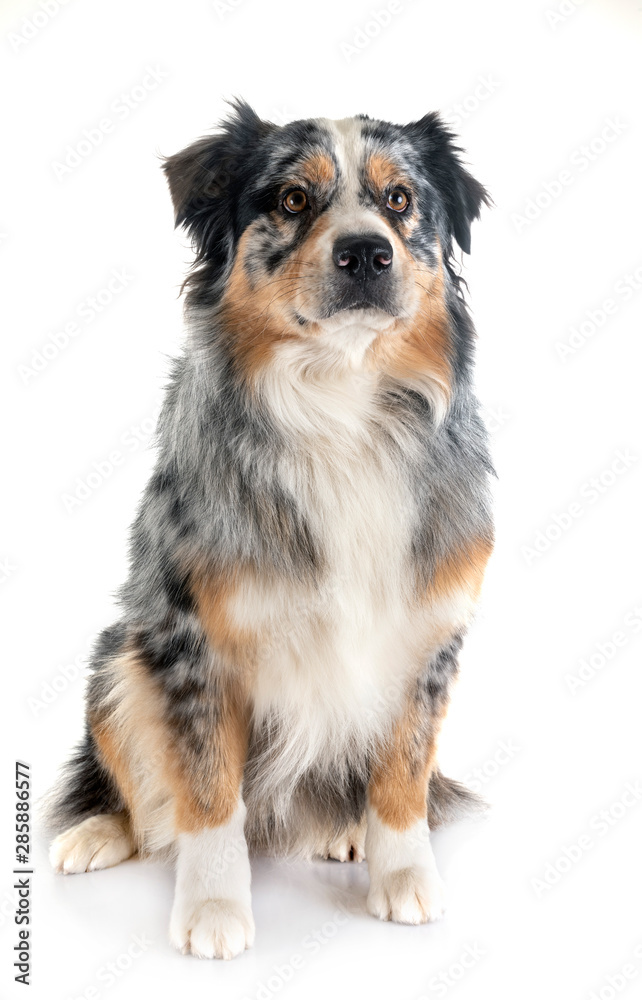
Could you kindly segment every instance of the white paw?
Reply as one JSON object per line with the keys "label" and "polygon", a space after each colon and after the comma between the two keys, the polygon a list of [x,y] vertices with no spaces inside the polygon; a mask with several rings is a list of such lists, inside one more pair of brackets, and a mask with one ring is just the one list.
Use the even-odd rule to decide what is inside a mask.
{"label": "white paw", "polygon": [[365,822],[348,830],[329,844],[323,856],[343,862],[349,861],[362,862],[365,858]]}
{"label": "white paw", "polygon": [[247,948],[251,947],[254,941],[255,930],[253,917],[250,908],[238,901],[229,899],[199,901],[185,918],[185,912],[173,914],[170,926],[170,939],[173,945],[184,954],[189,952],[199,958],[231,959],[240,954]]}
{"label": "white paw", "polygon": [[56,871],[66,874],[85,872],[114,866],[135,854],[135,846],[131,837],[128,819],[124,813],[93,816],[69,829],[57,837],[51,845],[49,854],[50,862]]}
{"label": "white paw", "polygon": [[420,866],[414,866],[386,873],[378,878],[372,879],[367,905],[370,913],[382,920],[388,920],[408,924],[421,924],[439,919],[443,914],[445,906],[445,896],[443,883],[437,874]]}

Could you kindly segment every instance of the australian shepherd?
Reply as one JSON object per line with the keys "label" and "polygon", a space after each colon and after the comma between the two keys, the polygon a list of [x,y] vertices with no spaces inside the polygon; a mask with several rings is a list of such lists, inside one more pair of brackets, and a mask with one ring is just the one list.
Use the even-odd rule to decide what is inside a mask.
{"label": "australian shepherd", "polygon": [[465,629],[474,611],[493,541],[488,484],[492,469],[471,380],[474,334],[454,256],[457,247],[470,253],[470,228],[489,196],[463,165],[453,136],[435,112],[405,126],[360,117],[300,120],[280,127],[262,119],[243,101],[215,132],[163,161],[177,220],[192,238],[196,259],[186,282],[186,347],[173,369],[158,427],[158,458],[132,528],[130,571],[120,594],[120,619],[96,641],[87,695],[85,735],[52,795],[49,815],[58,832],[50,856],[57,871],[73,874],[112,866],[134,855],[166,855],[174,860],[177,880],[169,934],[176,948],[203,957],[232,958],[254,942],[249,856],[253,851],[369,862],[368,910],[378,918],[416,925],[439,917],[445,903],[429,831],[474,804],[472,793],[440,773],[435,755]]}

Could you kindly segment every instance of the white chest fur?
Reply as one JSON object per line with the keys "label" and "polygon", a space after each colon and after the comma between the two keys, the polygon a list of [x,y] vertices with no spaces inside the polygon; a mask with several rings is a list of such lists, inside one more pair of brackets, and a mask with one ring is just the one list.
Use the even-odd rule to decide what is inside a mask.
{"label": "white chest fur", "polygon": [[[274,414],[292,440],[292,449],[283,457],[279,472],[284,486],[296,497],[320,547],[322,563],[318,585],[303,586],[297,579],[268,587],[250,585],[235,602],[235,618],[246,627],[258,627],[263,637],[258,653],[252,692],[256,721],[276,721],[277,747],[271,745],[269,775],[262,774],[263,788],[271,777],[280,794],[317,761],[327,768],[364,754],[381,739],[400,710],[411,682],[425,663],[431,619],[442,619],[446,609],[434,607],[428,611],[414,600],[409,553],[417,511],[400,453],[383,429],[387,414],[378,412],[379,398],[376,376],[350,366],[311,372],[300,357],[284,353],[279,366],[261,388]],[[328,350],[325,344],[321,355],[327,360]]]}
{"label": "white chest fur", "polygon": [[252,693],[256,720],[278,720],[281,746],[273,778],[282,788],[322,757],[326,765],[366,751],[388,726],[403,697],[408,672],[415,667],[416,655],[409,640],[408,555],[414,503],[384,436],[376,433],[376,378],[359,372],[332,373],[312,380],[291,363],[263,391],[270,396],[271,408],[291,437],[293,448],[283,457],[279,471],[284,487],[295,496],[319,546],[322,564],[317,586],[303,586],[297,579],[272,586],[245,589],[235,603],[235,617],[246,626],[259,628],[264,639],[259,648]]}
{"label": "white chest fur", "polygon": [[410,500],[393,470],[374,455],[342,455],[333,461],[321,452],[309,460],[304,502],[315,537],[321,540],[323,567],[318,587],[303,587],[296,581],[282,584],[260,597],[260,608],[244,607],[244,615],[261,613],[269,640],[261,646],[252,689],[256,719],[278,719],[283,746],[278,756],[282,760],[273,778],[282,786],[322,757],[325,766],[366,751],[383,733],[401,704],[408,674],[416,663],[409,641],[408,584],[405,575],[408,546]]}

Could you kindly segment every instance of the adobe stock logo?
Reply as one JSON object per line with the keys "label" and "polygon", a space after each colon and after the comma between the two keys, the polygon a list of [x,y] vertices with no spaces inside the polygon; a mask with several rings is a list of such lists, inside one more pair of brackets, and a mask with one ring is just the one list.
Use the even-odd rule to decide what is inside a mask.
{"label": "adobe stock logo", "polygon": [[564,0],[555,8],[546,10],[545,14],[548,25],[554,30],[569,19],[568,18],[574,14],[579,6],[585,1],[583,0]]}
{"label": "adobe stock logo", "polygon": [[70,0],[40,0],[37,8],[28,16],[23,17],[19,31],[8,33],[8,40],[15,53],[21,51],[27,44],[41,32]]}
{"label": "adobe stock logo", "polygon": [[608,973],[604,978],[601,986],[591,992],[586,1000],[615,1000],[616,996],[626,989],[633,980],[638,978],[642,961],[642,943],[639,943],[634,950],[633,958],[623,964],[614,972]]}
{"label": "adobe stock logo", "polygon": [[512,739],[499,741],[493,754],[466,774],[463,779],[463,783],[476,793],[482,793],[485,785],[498,775],[500,771],[508,764],[521,752],[521,748],[514,743]]}
{"label": "adobe stock logo", "polygon": [[538,899],[548,893],[592,851],[603,838],[607,837],[611,830],[629,816],[632,810],[637,809],[642,801],[642,783],[639,779],[632,782],[628,782],[619,798],[591,816],[587,827],[573,842],[562,847],[556,858],[548,862],[540,875],[530,880],[531,887]]}
{"label": "adobe stock logo", "polygon": [[76,478],[71,491],[63,493],[61,499],[67,513],[72,514],[79,508],[121,467],[126,463],[128,457],[149,445],[155,432],[159,409],[157,408],[139,423],[130,425],[120,436],[116,447],[92,462],[89,471]]}
{"label": "adobe stock logo", "polygon": [[135,280],[126,267],[111,268],[109,279],[92,293],[77,304],[74,311],[75,318],[69,321],[62,327],[50,333],[46,339],[36,348],[32,348],[29,362],[18,365],[17,371],[26,386],[50,366],[91,323]]}
{"label": "adobe stock logo", "polygon": [[[336,908],[331,919],[324,922],[320,928],[315,928],[300,941],[300,950],[290,955],[288,961],[281,964],[274,965],[267,979],[256,982],[256,988],[253,992],[251,998],[247,993],[243,1000],[272,1000],[287,985],[295,978],[297,972],[309,964],[310,958],[317,955],[325,945],[337,937],[350,919],[350,914],[341,908]],[[300,989],[296,994],[289,989],[288,996],[302,995]]]}
{"label": "adobe stock logo", "polygon": [[214,0],[213,7],[221,21],[229,14],[232,13],[240,7],[246,0]]}
{"label": "adobe stock logo", "polygon": [[544,181],[540,189],[527,198],[520,211],[511,213],[511,220],[518,234],[535,222],[557,201],[561,198],[569,187],[574,184],[578,177],[586,172],[628,128],[628,124],[624,122],[617,115],[607,119],[599,133],[595,135],[587,142],[575,148],[570,154],[567,166],[559,170],[555,176]]}
{"label": "adobe stock logo", "polygon": [[120,122],[126,121],[168,77],[169,73],[158,66],[149,66],[145,66],[145,74],[139,82],[127,91],[122,91],[109,105],[109,115],[105,115],[88,128],[84,128],[80,136],[66,146],[62,158],[51,161],[51,169],[59,182],[70,174],[103,143],[106,137],[114,132]]}
{"label": "adobe stock logo", "polygon": [[12,563],[9,556],[0,557],[0,584],[2,584],[9,580],[15,572],[16,568]]}
{"label": "adobe stock logo", "polygon": [[56,673],[41,681],[38,690],[30,695],[27,699],[27,704],[34,717],[45,711],[73,686],[77,680],[82,681],[90,675],[88,661],[91,654],[91,643],[88,642],[84,650],[77,654],[75,658],[59,668]]}
{"label": "adobe stock logo", "polygon": [[593,308],[587,309],[579,321],[569,328],[567,340],[556,340],[555,349],[561,362],[565,363],[570,358],[574,356],[599,332],[605,329],[613,317],[618,314],[623,304],[629,302],[642,288],[642,264],[633,271],[629,271],[616,281],[611,294],[605,297],[597,304]]}
{"label": "adobe stock logo", "polygon": [[552,548],[584,515],[589,507],[595,505],[614,485],[622,477],[637,463],[638,458],[627,449],[617,451],[609,467],[587,480],[579,489],[579,498],[568,504],[566,508],[551,515],[547,524],[536,533],[530,544],[521,546],[521,552],[527,566],[531,566]]}
{"label": "adobe stock logo", "polygon": [[344,42],[340,43],[340,49],[346,61],[349,62],[369,46],[373,40],[379,36],[391,23],[394,17],[404,9],[401,0],[390,0],[383,8],[370,11],[370,15],[367,21],[353,32],[351,42]]}
{"label": "adobe stock logo", "polygon": [[[450,988],[457,985],[487,954],[485,949],[475,942],[471,945],[466,945],[455,961],[439,973],[431,978],[428,987],[431,995],[443,997],[447,994]],[[424,994],[418,1000],[428,1000],[428,997]]]}
{"label": "adobe stock logo", "polygon": [[575,671],[565,673],[564,678],[569,691],[573,695],[584,688],[610,663],[616,658],[621,650],[629,645],[631,640],[642,632],[642,605],[636,605],[626,613],[619,628],[611,632],[606,638],[602,638],[580,661]]}
{"label": "adobe stock logo", "polygon": [[501,87],[501,83],[491,74],[484,74],[478,78],[475,87],[455,104],[445,109],[443,114],[452,124],[456,128],[460,128],[464,122],[478,111],[482,104],[497,92]]}
{"label": "adobe stock logo", "polygon": [[101,987],[107,990],[118,984],[122,976],[126,975],[138,959],[144,955],[153,947],[155,942],[144,933],[133,936],[129,945],[126,950],[120,953],[97,969],[94,980],[98,985],[89,985],[80,996],[76,993],[73,997],[68,994],[66,1000],[96,1000],[103,995]]}

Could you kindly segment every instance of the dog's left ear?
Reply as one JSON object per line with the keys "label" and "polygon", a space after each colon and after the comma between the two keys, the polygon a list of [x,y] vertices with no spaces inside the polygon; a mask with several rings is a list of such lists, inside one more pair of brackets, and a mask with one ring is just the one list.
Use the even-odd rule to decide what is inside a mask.
{"label": "dog's left ear", "polygon": [[405,131],[421,155],[427,177],[437,188],[443,200],[446,210],[449,239],[453,236],[463,251],[469,255],[471,248],[471,223],[479,217],[482,205],[491,205],[492,201],[486,189],[463,167],[459,154],[463,151],[454,142],[455,137],[443,122],[438,113],[434,112],[406,126]]}

